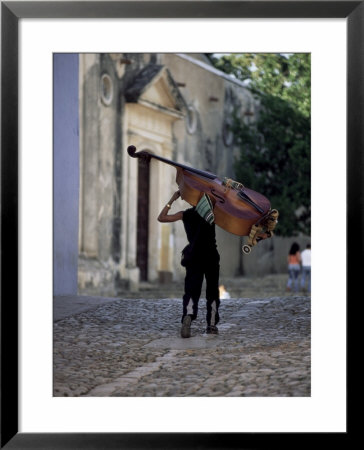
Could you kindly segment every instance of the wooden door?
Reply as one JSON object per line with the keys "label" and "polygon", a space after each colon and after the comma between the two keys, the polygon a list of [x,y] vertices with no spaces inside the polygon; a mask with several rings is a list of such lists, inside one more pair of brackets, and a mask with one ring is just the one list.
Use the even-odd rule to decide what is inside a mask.
{"label": "wooden door", "polygon": [[150,165],[140,159],[138,161],[138,193],[137,224],[137,265],[140,270],[140,279],[145,282],[148,278],[148,248],[149,226],[149,200],[150,178]]}

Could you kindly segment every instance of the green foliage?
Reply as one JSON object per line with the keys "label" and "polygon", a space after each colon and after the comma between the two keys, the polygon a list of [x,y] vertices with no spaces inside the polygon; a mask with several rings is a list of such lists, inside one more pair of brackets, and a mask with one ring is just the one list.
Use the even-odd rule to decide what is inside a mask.
{"label": "green foliage", "polygon": [[283,236],[291,236],[300,233],[310,234],[310,218],[311,214],[310,201],[310,149],[311,145],[310,132],[310,59],[308,54],[280,55],[268,54],[270,55],[259,54],[235,55],[225,55],[215,61],[216,67],[234,75],[241,80],[249,80],[249,87],[261,104],[258,120],[250,124],[245,123],[237,114],[234,121],[234,132],[237,145],[241,148],[240,156],[236,164],[236,178],[248,187],[261,193],[269,199],[273,208],[277,209],[280,215],[276,233]]}
{"label": "green foliage", "polygon": [[280,212],[279,225],[276,230],[278,235],[289,236],[302,232],[308,234],[310,233],[310,121],[286,102],[276,97],[265,95],[261,96],[262,108],[258,122],[253,126],[242,124],[240,118],[236,118],[234,128],[237,142],[242,149],[236,168],[237,179],[242,181],[245,185],[265,195],[270,201],[273,207]]}
{"label": "green foliage", "polygon": [[292,104],[306,117],[310,117],[310,109],[311,105],[310,100],[311,96],[310,53],[276,54],[253,53],[251,54],[229,54],[218,57],[210,54],[210,58],[216,68],[232,75],[241,81],[246,81],[249,88],[253,91],[275,96]]}

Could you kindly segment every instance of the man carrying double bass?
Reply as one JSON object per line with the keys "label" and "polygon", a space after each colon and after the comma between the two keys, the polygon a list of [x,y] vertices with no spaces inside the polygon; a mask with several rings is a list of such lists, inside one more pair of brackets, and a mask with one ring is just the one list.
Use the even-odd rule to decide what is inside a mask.
{"label": "man carrying double bass", "polygon": [[190,337],[191,333],[190,329],[192,320],[196,319],[203,280],[206,279],[207,321],[206,333],[218,334],[217,325],[219,321],[219,264],[220,258],[216,246],[214,209],[211,201],[216,201],[215,205],[216,215],[216,224],[226,231],[239,236],[249,236],[248,242],[242,249],[244,253],[249,254],[251,249],[258,241],[272,237],[274,228],[277,223],[278,211],[271,208],[269,200],[261,194],[245,187],[240,183],[228,178],[221,180],[214,174],[189,167],[145,151],[137,152],[135,146],[131,145],[127,148],[129,156],[142,159],[148,162],[153,158],[177,168],[176,181],[181,191],[182,198],[191,204],[197,206],[169,215],[170,206],[180,195],[179,190],[172,196],[169,202],[161,211],[158,218],[159,222],[174,222],[182,219],[189,244],[183,250],[183,259],[180,263],[186,268],[185,291],[183,298],[183,308],[181,337]]}
{"label": "man carrying double bass", "polygon": [[181,196],[178,190],[172,196],[168,203],[164,206],[158,217],[158,221],[166,223],[182,220],[189,244],[183,251],[183,259],[181,262],[185,267],[186,271],[185,282],[185,289],[183,297],[183,309],[182,318],[181,337],[188,338],[191,336],[191,322],[197,318],[199,302],[204,276],[206,280],[206,291],[207,311],[206,320],[207,324],[206,331],[207,334],[218,334],[219,310],[220,303],[219,292],[219,267],[220,257],[217,249],[215,233],[215,227],[213,209],[210,198],[205,194],[196,206],[173,214],[169,214],[173,202]]}

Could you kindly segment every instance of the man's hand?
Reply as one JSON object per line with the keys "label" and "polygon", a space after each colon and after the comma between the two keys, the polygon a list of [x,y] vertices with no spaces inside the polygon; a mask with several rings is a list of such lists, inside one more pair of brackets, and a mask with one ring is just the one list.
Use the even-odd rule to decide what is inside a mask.
{"label": "man's hand", "polygon": [[178,189],[172,196],[169,202],[170,203],[174,202],[176,200],[180,197],[180,193]]}
{"label": "man's hand", "polygon": [[177,213],[169,215],[168,213],[172,203],[177,199],[180,197],[180,193],[178,189],[172,196],[167,205],[164,206],[158,217],[158,221],[161,222],[173,222],[184,219],[183,218],[183,211],[181,211]]}
{"label": "man's hand", "polygon": [[257,236],[257,242],[262,241],[260,240],[264,240],[270,237],[268,233],[259,233]]}

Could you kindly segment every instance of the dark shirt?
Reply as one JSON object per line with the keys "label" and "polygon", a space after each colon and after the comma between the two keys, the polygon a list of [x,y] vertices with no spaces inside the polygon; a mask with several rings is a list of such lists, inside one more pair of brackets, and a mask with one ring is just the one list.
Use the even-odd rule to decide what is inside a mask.
{"label": "dark shirt", "polygon": [[205,255],[213,256],[218,255],[217,251],[215,229],[215,224],[210,225],[196,212],[194,207],[183,211],[183,222],[187,237],[189,243],[193,245],[194,250],[193,253],[196,258],[202,257]]}

